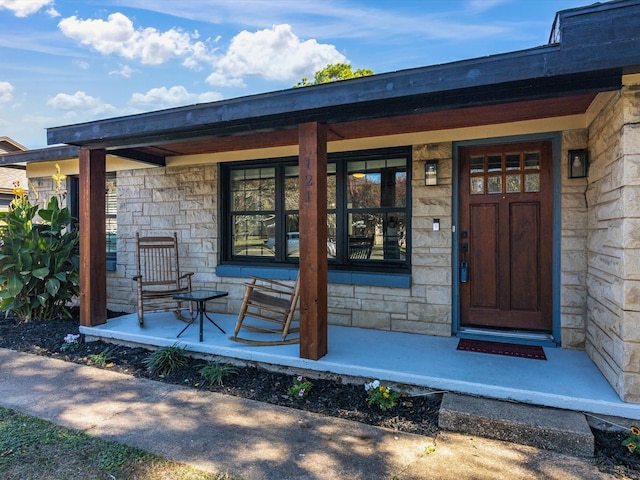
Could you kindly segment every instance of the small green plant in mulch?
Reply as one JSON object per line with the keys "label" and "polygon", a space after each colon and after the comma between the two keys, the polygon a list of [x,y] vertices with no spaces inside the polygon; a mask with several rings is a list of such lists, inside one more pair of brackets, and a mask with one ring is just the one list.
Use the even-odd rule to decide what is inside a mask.
{"label": "small green plant in mulch", "polygon": [[367,396],[367,403],[371,406],[378,406],[383,411],[385,411],[396,406],[399,395],[396,391],[387,386],[381,384],[379,380],[375,380],[364,385]]}
{"label": "small green plant in mulch", "polygon": [[313,386],[310,380],[306,379],[302,376],[296,376],[293,381],[293,385],[289,388],[287,393],[292,399],[297,400],[301,400],[306,398],[309,394]]}
{"label": "small green plant in mulch", "polygon": [[200,367],[199,373],[200,373],[204,383],[211,385],[219,386],[224,384],[225,379],[232,375],[238,375],[238,368],[229,363],[223,363],[212,361],[210,361]]}
{"label": "small green plant in mulch", "polygon": [[91,364],[104,368],[108,366],[113,366],[113,361],[115,357],[110,348],[107,348],[101,352],[97,354],[88,355],[88,359]]}
{"label": "small green plant in mulch", "polygon": [[78,349],[80,345],[80,334],[67,334],[64,338],[64,342],[60,348],[60,352],[66,352],[70,353]]}
{"label": "small green plant in mulch", "polygon": [[631,425],[630,429],[630,433],[628,437],[622,442],[622,445],[627,447],[630,452],[640,454],[640,428]]}
{"label": "small green plant in mulch", "polygon": [[143,361],[147,368],[150,372],[159,376],[166,376],[187,365],[188,359],[185,348],[180,347],[178,343],[176,343],[170,346],[162,347],[156,350]]}

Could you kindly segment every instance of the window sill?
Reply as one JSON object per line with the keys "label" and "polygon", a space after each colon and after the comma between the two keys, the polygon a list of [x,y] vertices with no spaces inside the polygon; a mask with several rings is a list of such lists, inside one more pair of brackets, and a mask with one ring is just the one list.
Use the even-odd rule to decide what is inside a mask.
{"label": "window sill", "polygon": [[[411,288],[411,275],[407,274],[354,271],[332,271],[331,269],[328,273],[328,283],[333,284],[339,284],[383,287],[394,288]],[[221,265],[216,268],[216,275],[219,277],[234,277],[247,278],[252,276],[268,278],[278,280],[295,280],[298,272],[298,268],[276,267],[265,267],[230,265]]]}

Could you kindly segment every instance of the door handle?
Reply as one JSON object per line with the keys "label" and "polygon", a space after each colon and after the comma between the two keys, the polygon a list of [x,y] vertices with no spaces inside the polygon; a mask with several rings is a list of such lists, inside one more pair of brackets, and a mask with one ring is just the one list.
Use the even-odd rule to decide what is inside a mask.
{"label": "door handle", "polygon": [[[468,283],[468,264],[466,260],[466,255],[468,251],[469,246],[468,242],[462,242],[460,247],[462,254],[462,260],[460,264],[459,278],[461,283]],[[461,232],[464,233],[463,238],[466,238],[466,232]]]}

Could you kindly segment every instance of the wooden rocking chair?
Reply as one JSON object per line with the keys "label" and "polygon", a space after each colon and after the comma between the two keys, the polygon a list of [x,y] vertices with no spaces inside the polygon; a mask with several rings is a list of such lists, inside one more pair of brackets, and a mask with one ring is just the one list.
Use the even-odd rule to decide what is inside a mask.
{"label": "wooden rocking chair", "polygon": [[[177,237],[175,232],[173,236],[161,237],[141,237],[136,232],[136,242],[137,274],[133,279],[137,284],[138,319],[140,326],[144,326],[144,311],[150,312],[145,306],[151,301],[173,299],[173,295],[184,292],[191,292],[191,278],[195,272],[181,273],[179,267]],[[178,302],[178,308],[174,311],[181,320],[191,320],[182,317],[180,313],[181,302]],[[164,307],[153,311],[164,311],[172,309]],[[188,309],[192,313],[191,301]]]}
{"label": "wooden rocking chair", "polygon": [[[291,286],[277,281],[253,277],[251,283],[246,284],[246,291],[243,302],[236,324],[234,334],[231,340],[253,345],[267,346],[292,344],[299,343],[299,337],[287,338],[290,333],[298,333],[300,328],[290,328],[299,299],[299,275],[295,284]],[[257,332],[280,335],[281,339],[275,340],[261,340],[238,337],[241,327]],[[249,322],[245,323],[246,316],[250,318]]]}

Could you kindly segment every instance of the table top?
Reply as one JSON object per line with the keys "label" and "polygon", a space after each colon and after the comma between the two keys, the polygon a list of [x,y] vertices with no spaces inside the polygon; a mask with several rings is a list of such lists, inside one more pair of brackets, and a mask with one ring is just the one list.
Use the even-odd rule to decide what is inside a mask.
{"label": "table top", "polygon": [[209,290],[203,289],[201,290],[193,290],[189,292],[180,293],[173,295],[173,298],[177,300],[198,301],[205,301],[226,296],[228,295],[228,291]]}

